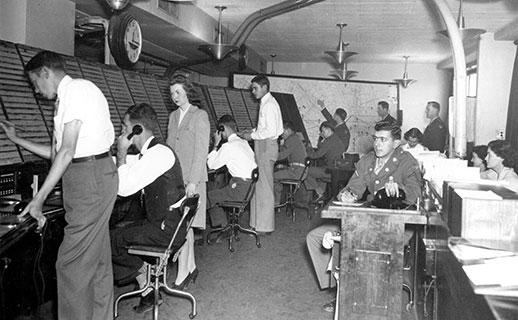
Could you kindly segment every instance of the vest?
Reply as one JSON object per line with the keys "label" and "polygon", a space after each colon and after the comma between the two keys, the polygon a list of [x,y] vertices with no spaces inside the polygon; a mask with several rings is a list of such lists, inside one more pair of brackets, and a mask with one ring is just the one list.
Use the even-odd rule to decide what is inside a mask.
{"label": "vest", "polygon": [[[147,218],[151,223],[159,227],[160,227],[164,221],[166,224],[175,228],[180,219],[180,214],[177,208],[170,212],[169,207],[185,196],[185,190],[179,158],[175,155],[175,161],[174,165],[155,180],[144,188],[145,200],[145,206]],[[148,149],[158,144],[161,144],[169,148],[174,153],[172,149],[164,143],[160,143],[158,139],[154,138],[150,143]]]}

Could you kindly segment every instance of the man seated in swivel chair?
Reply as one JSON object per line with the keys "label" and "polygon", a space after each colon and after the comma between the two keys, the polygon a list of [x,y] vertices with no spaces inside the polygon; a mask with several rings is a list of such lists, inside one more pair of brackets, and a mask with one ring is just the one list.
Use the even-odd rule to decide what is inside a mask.
{"label": "man seated in swivel chair", "polygon": [[[388,196],[397,196],[400,187],[406,194],[405,202],[409,205],[415,204],[421,192],[421,183],[422,179],[418,163],[411,154],[405,151],[400,147],[401,141],[401,130],[398,124],[394,123],[381,121],[375,125],[374,142],[374,150],[362,157],[356,165],[356,170],[345,188],[338,193],[337,200],[344,202],[354,202],[362,198],[363,194],[368,190],[367,201],[372,200],[377,191],[384,188]],[[326,270],[331,256],[331,251],[322,248],[322,240],[325,232],[340,232],[340,220],[334,219],[328,221],[309,232],[306,239],[307,245],[321,289],[327,289],[331,287],[331,274]],[[325,304],[323,310],[330,312],[334,312],[335,300]]]}
{"label": "man seated in swivel chair", "polygon": [[[207,163],[209,169],[218,169],[226,165],[229,172],[232,177],[227,186],[209,191],[207,197],[207,206],[213,227],[224,227],[227,223],[226,214],[222,208],[216,205],[218,203],[228,201],[240,201],[244,199],[251,183],[251,176],[252,172],[257,166],[255,160],[255,155],[247,141],[236,135],[236,123],[232,116],[228,115],[223,115],[218,122],[218,129],[214,136],[214,143],[213,150],[208,154]],[[220,146],[222,139],[227,141]],[[221,234],[218,238],[222,238]]]}
{"label": "man seated in swivel chair", "polygon": [[294,125],[291,121],[285,121],[283,125],[284,129],[283,128],[282,140],[278,156],[277,161],[287,159],[288,163],[288,167],[275,171],[274,176],[275,205],[279,205],[283,186],[278,181],[284,179],[299,179],[303,173],[305,166],[305,159],[307,155],[303,142],[297,134]]}
{"label": "man seated in swivel chair", "polygon": [[[114,279],[120,285],[127,284],[136,280],[141,289],[145,285],[147,264],[140,257],[128,254],[127,247],[131,245],[168,245],[181,218],[179,207],[185,195],[184,185],[179,161],[172,149],[154,137],[153,132],[158,126],[156,113],[151,106],[145,103],[129,107],[124,117],[122,133],[117,142],[117,164],[119,176],[119,182],[118,195],[125,197],[141,191],[143,196],[145,213],[145,219],[133,222],[123,227],[114,229],[110,233],[112,252],[112,260]],[[139,305],[134,307],[134,312],[141,313],[152,310],[154,297],[151,288],[142,295]],[[133,144],[140,152],[141,157],[132,164],[127,164],[127,150]],[[185,237],[185,230],[181,230],[175,239],[179,241],[173,245],[180,247]]]}
{"label": "man seated in swivel chair", "polygon": [[313,166],[309,167],[308,173],[305,184],[307,190],[315,190],[317,196],[314,202],[317,202],[323,199],[326,187],[325,179],[330,179],[330,174],[326,172],[325,166],[333,166],[337,160],[341,159],[344,151],[345,147],[342,141],[335,133],[334,128],[329,122],[326,121],[321,123],[320,128],[320,135],[322,139],[319,142],[316,150],[308,152],[308,156],[312,159],[322,159],[323,166]]}

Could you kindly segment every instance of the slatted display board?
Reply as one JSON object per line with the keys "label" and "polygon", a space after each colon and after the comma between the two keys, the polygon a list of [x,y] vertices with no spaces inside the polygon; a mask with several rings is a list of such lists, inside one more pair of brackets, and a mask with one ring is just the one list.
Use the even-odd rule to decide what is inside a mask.
{"label": "slatted display board", "polygon": [[[66,63],[68,74],[74,78],[83,78],[91,81],[98,86],[105,96],[109,104],[111,118],[117,135],[121,133],[122,118],[128,107],[136,103],[145,102],[151,104],[156,111],[159,119],[159,132],[154,134],[165,139],[167,134],[168,116],[175,108],[170,98],[168,80],[164,77],[147,75],[130,71],[124,71],[116,67],[82,60],[71,56],[62,55]],[[18,131],[21,137],[40,143],[50,144],[53,127],[54,102],[35,94],[29,80],[25,74],[23,67],[40,49],[4,41],[0,41],[0,120],[9,120],[26,131]],[[23,149],[19,149],[8,140],[4,132],[0,129],[0,166],[29,161],[41,160],[40,158]]]}
{"label": "slatted display board", "polygon": [[[118,113],[122,121],[124,115],[129,106],[133,105],[133,101],[130,93],[121,70],[119,68],[108,66],[104,66],[102,69],[105,78],[108,84],[108,87],[112,98]],[[122,128],[122,122],[120,125],[116,125],[114,121],[114,126],[116,137],[120,135]]]}
{"label": "slatted display board", "polygon": [[155,132],[155,135],[160,134],[162,139],[165,141],[166,137],[169,118],[169,113],[164,102],[162,98],[160,89],[156,80],[153,76],[148,75],[144,74],[140,74],[146,93],[149,98],[150,102],[157,114],[159,126],[159,132]]}
{"label": "slatted display board", "polygon": [[[7,120],[24,129],[25,131],[18,130],[19,137],[26,138],[41,143],[50,144],[50,136],[41,111],[24,71],[22,61],[17,49],[14,44],[6,42],[0,42],[0,95],[2,111],[0,114],[0,119]],[[18,151],[17,147],[8,140],[3,130],[0,130],[0,146],[3,150],[0,153],[0,164],[13,164],[22,161],[40,160],[40,158],[22,148]]]}
{"label": "slatted display board", "polygon": [[225,88],[225,92],[230,106],[233,112],[234,118],[237,124],[238,130],[241,130],[254,127],[256,125],[252,123],[250,118],[242,95],[241,90],[237,89]]}

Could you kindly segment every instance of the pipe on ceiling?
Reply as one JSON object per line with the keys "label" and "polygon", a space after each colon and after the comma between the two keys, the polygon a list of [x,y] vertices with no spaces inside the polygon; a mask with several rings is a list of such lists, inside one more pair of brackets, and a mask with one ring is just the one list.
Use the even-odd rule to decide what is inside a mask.
{"label": "pipe on ceiling", "polygon": [[455,157],[462,158],[466,156],[467,141],[466,132],[466,81],[467,77],[466,72],[466,65],[464,49],[462,41],[457,24],[450,9],[444,0],[433,0],[446,26],[448,33],[452,51],[454,71],[454,95],[453,112],[450,112],[449,117],[455,117],[453,121],[448,122],[455,124],[455,135],[454,148],[452,149],[452,140],[450,137],[450,158]]}
{"label": "pipe on ceiling", "polygon": [[253,13],[246,18],[237,29],[230,43],[231,45],[240,46],[244,43],[250,34],[259,24],[265,20],[299,9],[321,2],[326,0],[287,0],[263,9],[261,9]]}

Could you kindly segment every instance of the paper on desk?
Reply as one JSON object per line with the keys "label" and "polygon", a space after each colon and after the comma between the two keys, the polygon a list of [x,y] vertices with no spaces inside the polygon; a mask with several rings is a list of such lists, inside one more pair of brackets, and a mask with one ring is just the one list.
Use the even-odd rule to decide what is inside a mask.
{"label": "paper on desk", "polygon": [[490,190],[484,190],[486,191],[478,190],[455,189],[455,191],[460,197],[465,198],[469,198],[487,200],[502,200],[503,198],[492,191]]}
{"label": "paper on desk", "polygon": [[485,248],[480,246],[475,246],[468,244],[453,244],[449,243],[448,245],[450,249],[455,256],[459,261],[464,263],[472,261],[477,261],[486,259],[490,259],[502,257],[512,256],[516,253],[502,250],[497,250],[489,248]]}
{"label": "paper on desk", "polygon": [[486,260],[482,264],[468,265],[462,267],[470,280],[474,286],[494,286],[505,287],[518,286],[518,256],[514,256],[510,257],[504,257]]}

